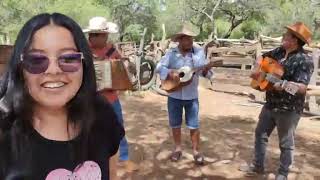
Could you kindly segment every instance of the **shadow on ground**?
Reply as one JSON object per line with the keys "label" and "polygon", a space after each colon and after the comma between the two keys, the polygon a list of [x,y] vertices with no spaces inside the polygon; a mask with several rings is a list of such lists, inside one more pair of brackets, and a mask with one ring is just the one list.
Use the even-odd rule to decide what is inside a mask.
{"label": "shadow on ground", "polygon": [[[177,163],[170,162],[168,158],[173,147],[171,133],[168,124],[166,106],[165,102],[145,102],[141,103],[138,98],[130,97],[126,97],[123,103],[124,114],[128,139],[130,143],[130,155],[132,159],[140,165],[140,171],[129,174],[121,173],[122,179],[134,179],[138,180],[147,179],[171,179],[175,180],[186,179],[206,179],[210,180],[237,179],[264,179],[267,177],[255,177],[249,178],[244,176],[243,172],[237,171],[241,163],[250,161],[252,157],[254,137],[254,129],[257,122],[253,119],[227,115],[213,117],[205,115],[201,116],[201,138],[202,142],[201,147],[202,151],[206,157],[206,163],[203,167],[194,165],[191,150],[191,144],[189,140],[189,132],[185,127],[183,130],[183,143],[184,152],[182,160]],[[320,169],[320,142],[311,142],[297,135],[296,145],[298,154],[296,158],[297,167],[303,169],[305,166],[316,169]],[[268,156],[266,163],[267,171],[271,173],[277,170],[279,154],[276,130],[269,141]],[[315,173],[310,176],[320,175]]]}

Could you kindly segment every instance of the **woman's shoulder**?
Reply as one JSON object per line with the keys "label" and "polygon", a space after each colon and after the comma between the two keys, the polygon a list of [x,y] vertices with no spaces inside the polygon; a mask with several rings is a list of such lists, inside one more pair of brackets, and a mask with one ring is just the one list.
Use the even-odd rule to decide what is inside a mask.
{"label": "woman's shoulder", "polygon": [[96,113],[96,117],[95,121],[91,130],[91,140],[92,140],[97,143],[105,144],[108,148],[111,156],[115,154],[119,145],[120,141],[124,135],[124,130],[121,124],[117,121],[117,117],[112,107],[103,96],[98,95],[96,99],[95,105]]}
{"label": "woman's shoulder", "polygon": [[[96,123],[108,123],[114,121],[112,120],[116,120],[117,117],[114,111],[113,110],[112,106],[107,100],[105,97],[99,94],[96,96],[95,103],[96,121]],[[105,121],[102,119],[112,119],[109,121]]]}

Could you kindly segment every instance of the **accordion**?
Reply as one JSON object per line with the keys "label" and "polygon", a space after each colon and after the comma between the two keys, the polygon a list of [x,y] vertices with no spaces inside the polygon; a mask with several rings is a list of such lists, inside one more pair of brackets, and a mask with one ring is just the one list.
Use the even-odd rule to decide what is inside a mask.
{"label": "accordion", "polygon": [[131,81],[128,75],[128,72],[122,60],[118,60],[113,59],[109,60],[101,60],[95,59],[94,62],[95,71],[96,75],[97,89],[98,91],[105,90],[132,90],[133,86]]}

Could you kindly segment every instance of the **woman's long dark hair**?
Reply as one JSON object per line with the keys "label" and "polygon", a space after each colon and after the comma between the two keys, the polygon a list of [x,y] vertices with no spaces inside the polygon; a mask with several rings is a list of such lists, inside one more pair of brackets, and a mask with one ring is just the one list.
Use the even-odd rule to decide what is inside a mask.
{"label": "woman's long dark hair", "polygon": [[85,37],[79,25],[69,17],[58,13],[49,14],[45,13],[36,16],[30,19],[23,27],[19,33],[15,43],[13,52],[6,71],[2,77],[0,84],[0,143],[4,138],[3,135],[7,134],[10,138],[10,157],[1,157],[1,152],[6,150],[1,142],[0,145],[0,179],[9,166],[4,159],[10,159],[10,162],[19,161],[22,159],[27,159],[25,155],[28,150],[29,138],[32,131],[33,101],[26,89],[21,66],[20,58],[21,54],[29,48],[33,36],[37,30],[52,23],[58,26],[64,27],[70,31],[74,37],[74,41],[79,51],[83,53],[84,57],[83,64],[83,82],[76,96],[67,104],[68,114],[68,120],[80,126],[82,131],[79,136],[81,147],[77,148],[77,152],[75,157],[79,160],[87,158],[88,154],[87,149],[89,133],[95,118],[95,110],[93,105],[96,97],[96,82],[92,55]]}

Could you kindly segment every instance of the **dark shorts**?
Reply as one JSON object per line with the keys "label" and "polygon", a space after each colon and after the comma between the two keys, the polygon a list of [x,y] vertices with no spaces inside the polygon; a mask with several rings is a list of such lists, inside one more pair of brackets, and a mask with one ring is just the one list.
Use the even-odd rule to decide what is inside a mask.
{"label": "dark shorts", "polygon": [[167,102],[168,107],[169,123],[171,128],[181,128],[183,115],[183,109],[185,112],[185,116],[186,124],[189,129],[198,129],[199,127],[199,120],[198,116],[199,108],[199,103],[198,99],[190,100],[181,100],[168,97],[168,104]]}

